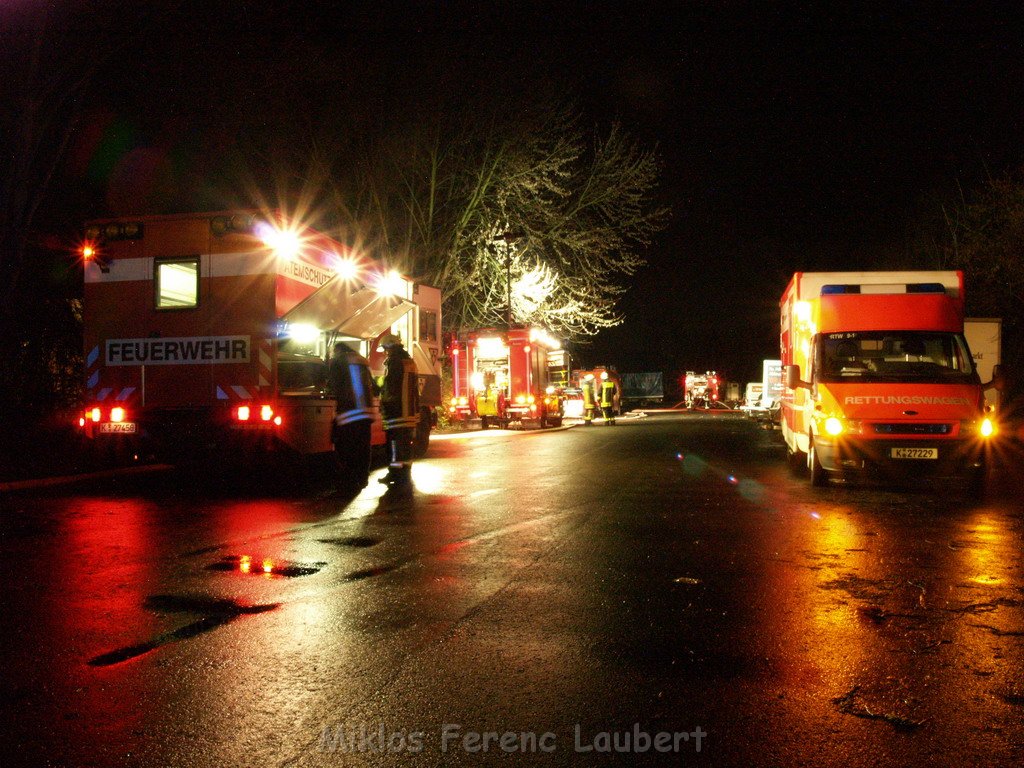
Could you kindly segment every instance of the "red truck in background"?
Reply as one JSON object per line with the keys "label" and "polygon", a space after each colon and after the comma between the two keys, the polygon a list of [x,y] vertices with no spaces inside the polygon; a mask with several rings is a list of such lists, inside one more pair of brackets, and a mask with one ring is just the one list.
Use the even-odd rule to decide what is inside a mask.
{"label": "red truck in background", "polygon": [[685,407],[689,409],[698,408],[708,408],[711,404],[719,401],[719,392],[722,381],[715,371],[709,371],[703,374],[699,374],[692,371],[687,371],[684,380],[684,399]]}
{"label": "red truck in background", "polygon": [[986,407],[982,389],[1003,386],[998,367],[991,382],[982,384],[964,336],[964,283],[961,271],[890,272],[795,273],[781,298],[781,354],[786,388],[783,393],[781,427],[793,469],[808,468],[813,485],[824,485],[831,476],[854,475],[876,470],[901,475],[941,474],[964,477],[972,491],[982,491],[986,470],[988,449],[997,431],[993,415]]}
{"label": "red truck in background", "polygon": [[[326,358],[336,341],[343,341],[369,359],[374,374],[383,372],[383,357],[375,341],[388,332],[400,334],[419,371],[422,409],[416,445],[425,450],[440,401],[440,292],[435,288],[415,283],[320,232],[285,219],[282,214],[230,211],[95,221],[87,224],[84,279],[84,343],[87,398],[79,426],[91,445],[171,461],[251,459],[257,455],[330,455],[335,451],[331,441],[335,402],[326,388]],[[378,412],[367,449],[385,443]]]}
{"label": "red truck in background", "polygon": [[467,332],[452,342],[450,352],[453,369],[453,392],[448,409],[450,420],[463,421],[479,418],[483,430],[494,424],[505,429],[512,423],[535,423],[542,428],[562,426],[563,413],[560,378],[564,367],[564,352],[559,341],[542,328],[531,325],[519,325],[506,329],[486,329]]}

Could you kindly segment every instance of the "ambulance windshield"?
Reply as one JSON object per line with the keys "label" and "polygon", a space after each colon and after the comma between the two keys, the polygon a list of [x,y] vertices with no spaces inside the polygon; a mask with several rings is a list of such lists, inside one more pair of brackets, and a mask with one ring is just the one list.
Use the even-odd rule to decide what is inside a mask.
{"label": "ambulance windshield", "polygon": [[815,361],[818,380],[827,382],[850,381],[898,382],[915,382],[930,381],[948,383],[957,382],[972,383],[977,377],[969,351],[963,337],[958,334],[941,332],[899,331],[876,331],[872,332],[849,332],[821,334],[817,339]]}

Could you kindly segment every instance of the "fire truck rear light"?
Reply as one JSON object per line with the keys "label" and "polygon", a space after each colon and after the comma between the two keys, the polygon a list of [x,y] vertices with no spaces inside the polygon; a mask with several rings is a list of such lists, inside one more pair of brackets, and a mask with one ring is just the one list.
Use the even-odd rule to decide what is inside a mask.
{"label": "fire truck rear light", "polygon": [[260,414],[262,421],[270,421],[273,417],[273,410],[271,406],[267,405],[261,406]]}
{"label": "fire truck rear light", "polygon": [[84,417],[80,417],[79,420],[79,427],[84,427],[86,421]]}
{"label": "fire truck rear light", "polygon": [[282,423],[282,417],[280,416],[275,416],[273,420],[273,422],[276,426],[280,426]]}
{"label": "fire truck rear light", "polygon": [[237,419],[240,421],[249,421],[251,414],[250,407],[245,405],[238,407],[236,414]]}
{"label": "fire truck rear light", "polygon": [[92,422],[97,423],[101,420],[101,413],[100,408],[94,406],[88,413],[88,417]]}
{"label": "fire truck rear light", "polygon": [[121,407],[115,407],[111,410],[110,417],[110,422],[123,422],[125,419],[125,409]]}

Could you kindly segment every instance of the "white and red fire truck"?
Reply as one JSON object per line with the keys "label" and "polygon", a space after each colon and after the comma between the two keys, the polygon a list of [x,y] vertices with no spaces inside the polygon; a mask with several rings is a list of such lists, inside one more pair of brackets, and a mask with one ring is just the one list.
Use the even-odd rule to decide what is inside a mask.
{"label": "white and red fire truck", "polygon": [[494,424],[506,429],[510,423],[537,423],[540,427],[561,426],[563,417],[562,400],[558,377],[564,366],[564,354],[560,342],[538,326],[522,325],[505,330],[490,329],[470,332],[452,342],[450,351],[453,369],[453,395],[449,404],[449,417],[456,422],[479,418],[483,429]]}
{"label": "white and red fire truck", "polygon": [[[225,461],[258,455],[330,455],[335,402],[326,387],[326,357],[336,341],[343,341],[368,358],[373,374],[383,373],[383,354],[377,351],[377,339],[386,332],[400,335],[419,370],[422,408],[416,446],[425,451],[440,399],[440,292],[434,287],[417,284],[322,233],[286,220],[281,214],[246,211],[158,216],[90,222],[86,227],[84,304],[85,408],[79,424],[92,446],[119,447],[128,453],[177,461],[214,453]],[[375,400],[371,445],[384,444]]]}
{"label": "white and red fire truck", "polygon": [[719,400],[719,389],[722,381],[715,371],[708,371],[703,374],[698,374],[692,371],[687,371],[684,380],[684,400],[686,408],[706,408]]}

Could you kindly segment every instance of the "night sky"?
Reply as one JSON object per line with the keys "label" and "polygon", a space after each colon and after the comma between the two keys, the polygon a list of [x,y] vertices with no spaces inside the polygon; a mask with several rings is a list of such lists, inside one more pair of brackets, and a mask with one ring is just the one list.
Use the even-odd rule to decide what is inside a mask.
{"label": "night sky", "polygon": [[[216,3],[177,3],[158,34],[143,32],[104,72],[105,86],[95,107],[121,122],[137,145],[186,140],[215,129],[191,110],[190,81],[216,86],[217,71],[251,71],[251,91],[230,80],[225,98],[247,98],[260,110],[260,59],[270,48],[300,57],[306,43],[318,49],[318,59],[375,72],[384,86],[352,90],[354,114],[362,97],[396,104],[454,84],[496,82],[528,91],[539,82],[557,82],[576,95],[596,127],[618,119],[629,133],[658,150],[665,164],[662,199],[674,208],[672,223],[645,254],[650,264],[637,276],[622,306],[627,321],[578,349],[583,362],[618,366],[621,371],[714,369],[740,382],[759,377],[761,358],[777,356],[777,301],[791,272],[799,270],[936,267],[933,247],[941,204],[1024,161],[1024,44],[1019,3],[949,8],[945,2],[892,11],[900,3],[880,3],[840,13],[824,4],[677,3],[673,4],[518,4],[512,15],[500,4],[442,3],[414,6],[398,3]],[[52,213],[92,208],[84,198],[110,179],[78,184],[91,161],[78,142],[49,205]]]}

